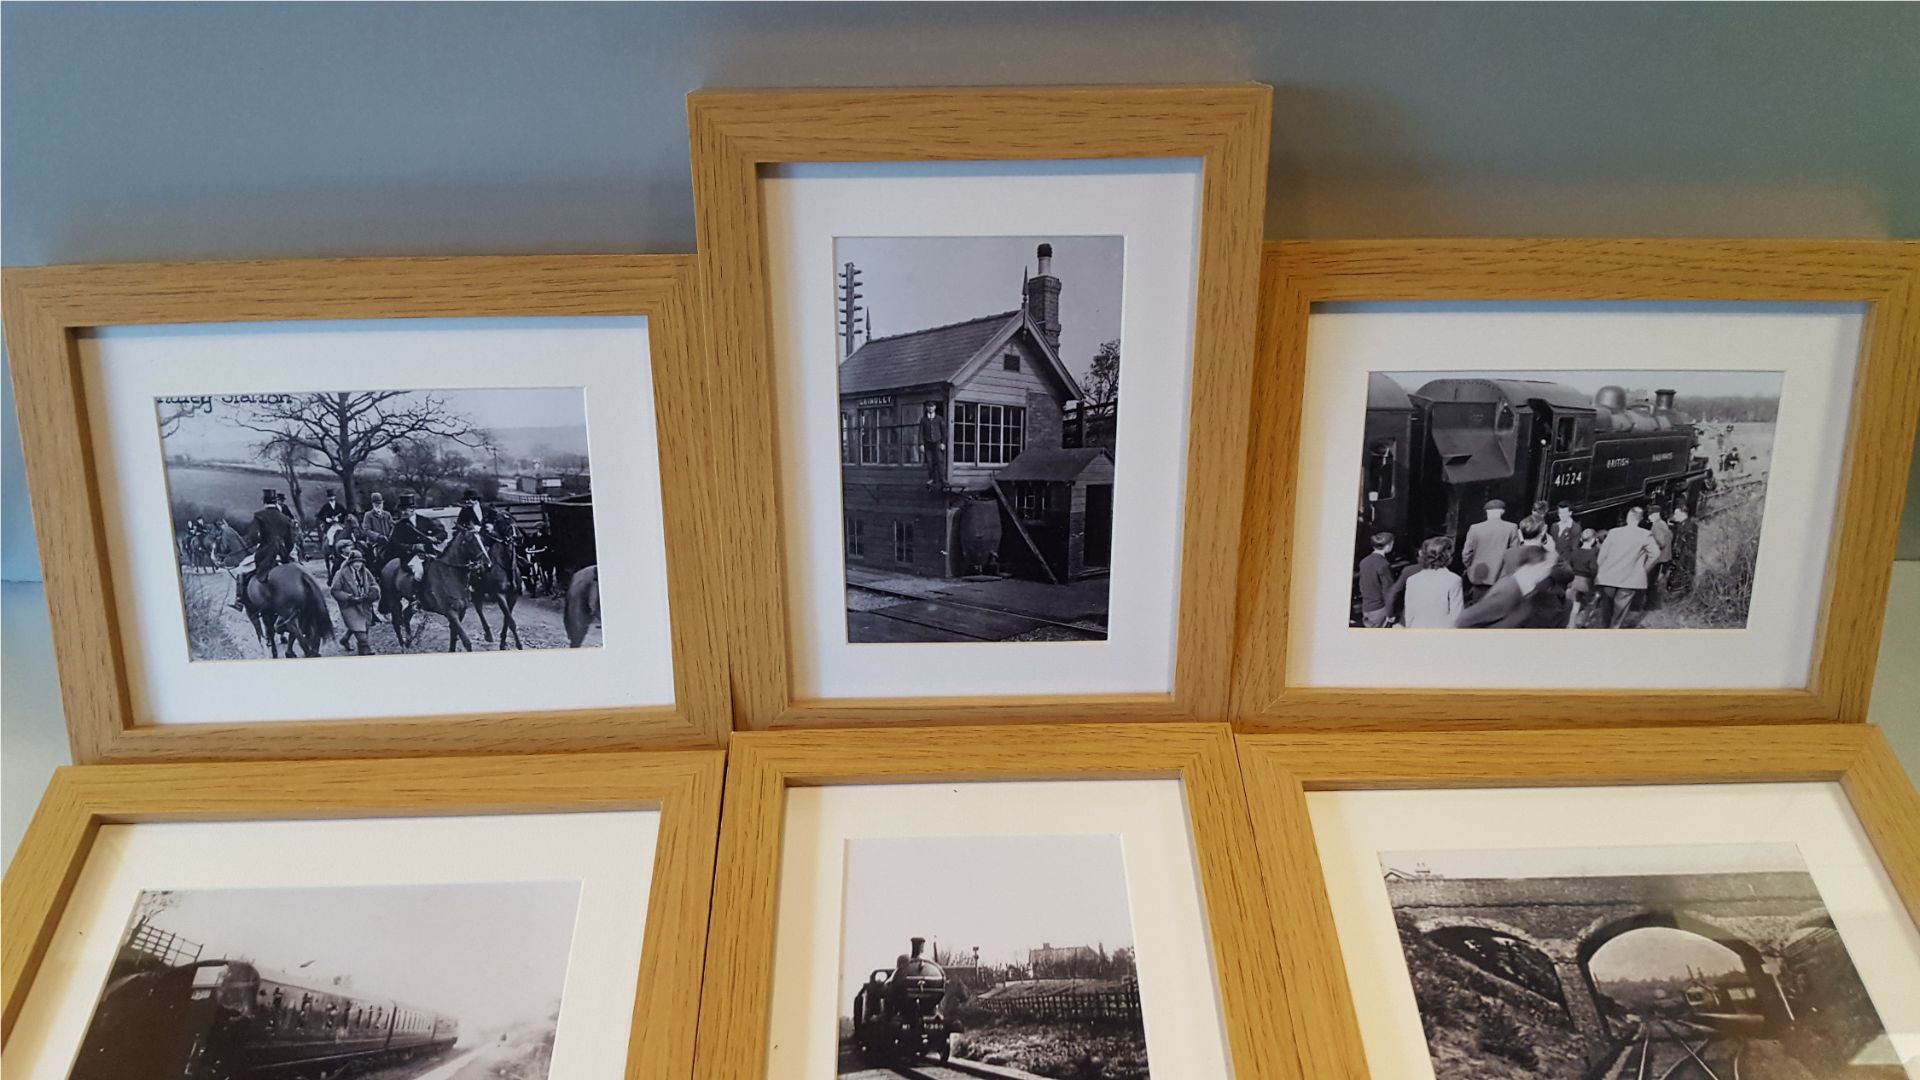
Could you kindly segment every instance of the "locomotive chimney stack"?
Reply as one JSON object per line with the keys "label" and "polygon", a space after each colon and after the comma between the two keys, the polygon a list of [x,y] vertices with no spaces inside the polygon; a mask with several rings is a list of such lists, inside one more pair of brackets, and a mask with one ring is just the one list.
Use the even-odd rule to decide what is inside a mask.
{"label": "locomotive chimney stack", "polygon": [[1659,412],[1671,411],[1674,407],[1677,392],[1673,389],[1663,389],[1655,389],[1655,400],[1654,411]]}
{"label": "locomotive chimney stack", "polygon": [[910,939],[912,958],[917,959],[921,956],[926,940],[924,937],[915,936]]}

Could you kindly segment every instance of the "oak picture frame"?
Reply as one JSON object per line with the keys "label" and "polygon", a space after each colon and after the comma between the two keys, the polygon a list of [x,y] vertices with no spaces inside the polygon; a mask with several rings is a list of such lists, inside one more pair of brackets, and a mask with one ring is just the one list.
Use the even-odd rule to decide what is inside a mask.
{"label": "oak picture frame", "polygon": [[1235,736],[1275,931],[1283,957],[1287,1017],[1303,1076],[1367,1080],[1369,1071],[1306,800],[1313,791],[1838,781],[1911,918],[1920,923],[1920,799],[1879,729],[1860,723],[1751,726],[1474,732],[1244,733]]}
{"label": "oak picture frame", "polygon": [[730,744],[727,790],[707,949],[708,961],[696,1067],[699,1080],[759,1080],[765,1073],[772,990],[772,949],[780,901],[780,871],[787,792],[790,788],[854,784],[1037,780],[1178,779],[1182,782],[1229,1049],[1236,1076],[1291,1076],[1292,1051],[1279,1041],[1281,1001],[1271,933],[1252,866],[1253,851],[1228,728],[1223,724],[1096,724],[742,732]]}
{"label": "oak picture frame", "polygon": [[[1231,581],[1215,568],[1237,548],[1258,255],[1271,107],[1271,87],[1242,84],[1225,86],[980,88],[899,90],[697,91],[688,98],[698,239],[724,412],[716,417],[731,434],[731,513],[726,561],[734,570],[733,685],[737,729],[913,723],[956,724],[1212,719],[1223,713],[1231,644]],[[762,167],[807,162],[944,162],[1187,157],[1201,161],[1202,186],[1193,362],[1173,688],[1171,694],[1063,694],[938,697],[797,698],[794,692],[775,427],[777,421],[760,180]]]}
{"label": "oak picture frame", "polygon": [[[704,349],[694,259],[688,255],[380,258],[5,268],[4,314],[47,599],[73,758],[76,763],[626,749],[723,745],[729,728],[721,625],[710,598],[725,587],[714,562],[712,469],[698,433],[707,431]],[[143,325],[331,320],[639,315],[648,318],[658,429],[675,697],[671,706],[342,720],[325,718],[249,723],[146,725],[135,721],[126,639],[127,617],[115,600],[100,482],[77,347],[78,335],[96,328]]]}
{"label": "oak picture frame", "polygon": [[[1465,239],[1289,241],[1272,243],[1265,250],[1233,672],[1232,714],[1238,730],[1399,730],[1540,726],[1543,695],[1552,699],[1554,713],[1584,724],[1779,723],[1865,720],[1920,396],[1920,244],[1896,241]],[[1296,537],[1299,470],[1325,465],[1303,459],[1301,393],[1306,380],[1307,321],[1318,303],[1630,301],[1828,303],[1862,305],[1868,313],[1852,391],[1837,518],[1829,549],[1808,685],[1782,689],[1438,689],[1291,685],[1288,678],[1289,586]]]}
{"label": "oak picture frame", "polygon": [[654,808],[661,813],[625,1076],[631,1079],[690,1076],[725,756],[721,749],[590,754],[337,761],[184,763],[67,766],[57,771],[4,878],[4,967],[0,971],[0,1039],[9,1037],[101,826],[146,822],[255,821],[603,812]]}

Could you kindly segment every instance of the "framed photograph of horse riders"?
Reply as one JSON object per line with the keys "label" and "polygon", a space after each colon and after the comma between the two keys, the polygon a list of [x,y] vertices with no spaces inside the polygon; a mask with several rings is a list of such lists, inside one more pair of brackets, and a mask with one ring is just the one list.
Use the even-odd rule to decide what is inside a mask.
{"label": "framed photograph of horse riders", "polygon": [[1305,1075],[1316,1077],[1655,1076],[1914,1076],[1920,1053],[1920,799],[1878,729],[1860,724],[1529,731],[1240,734],[1237,740]]}
{"label": "framed photograph of horse riders", "polygon": [[1245,728],[1806,722],[1864,719],[1919,402],[1920,246],[1890,242],[1466,240],[1285,242],[1267,248],[1234,678],[1234,720]]}
{"label": "framed photograph of horse riders", "polygon": [[730,727],[713,594],[705,414],[692,259],[675,256],[343,260],[7,269],[6,322],[63,695],[76,762],[717,745]]}
{"label": "framed photograph of horse riders", "polygon": [[689,1077],[724,764],[722,750],[344,761],[71,766],[57,772],[5,878],[4,1063],[9,1076],[89,1080],[241,1075],[345,1066],[392,1076]]}
{"label": "framed photograph of horse riders", "polygon": [[731,744],[726,816],[721,839],[696,1072],[701,1078],[818,1078],[961,1073],[1030,1076],[1077,1068],[1122,1080],[1156,1077],[1292,1076],[1293,1052],[1279,1023],[1276,957],[1254,877],[1253,854],[1226,724],[1090,724],[738,733]]}
{"label": "framed photograph of horse riders", "polygon": [[898,722],[971,723],[1218,718],[1231,633],[1230,584],[1215,568],[1236,546],[1271,89],[1244,86],[697,92],[689,97],[698,226],[717,360],[717,392],[731,451],[736,726],[749,729]]}

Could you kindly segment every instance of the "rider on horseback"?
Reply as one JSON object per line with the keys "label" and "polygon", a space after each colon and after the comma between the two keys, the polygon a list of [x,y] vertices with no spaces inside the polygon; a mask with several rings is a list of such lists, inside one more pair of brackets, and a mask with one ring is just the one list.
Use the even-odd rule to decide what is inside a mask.
{"label": "rider on horseback", "polygon": [[263,488],[263,506],[252,515],[256,546],[248,561],[243,561],[236,576],[236,592],[231,606],[236,610],[245,611],[246,586],[254,575],[264,573],[280,563],[293,561],[292,553],[295,549],[294,524],[289,512],[280,504],[275,490]]}
{"label": "rider on horseback", "polygon": [[409,573],[417,580],[424,575],[424,557],[438,552],[443,535],[439,526],[419,513],[416,496],[409,493],[400,496],[400,513],[387,537],[380,556],[382,566],[396,559],[405,560]]}

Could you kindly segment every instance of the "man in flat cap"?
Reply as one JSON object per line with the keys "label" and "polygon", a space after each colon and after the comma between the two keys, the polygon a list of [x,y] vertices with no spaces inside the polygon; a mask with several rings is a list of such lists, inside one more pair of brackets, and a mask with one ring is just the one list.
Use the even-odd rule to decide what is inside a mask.
{"label": "man in flat cap", "polygon": [[1468,581],[1468,604],[1476,602],[1498,578],[1505,552],[1519,542],[1519,529],[1514,523],[1504,520],[1505,502],[1493,497],[1484,503],[1486,518],[1468,529],[1462,552],[1462,558]]}

